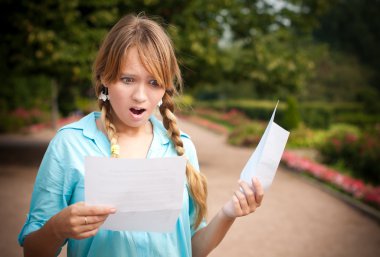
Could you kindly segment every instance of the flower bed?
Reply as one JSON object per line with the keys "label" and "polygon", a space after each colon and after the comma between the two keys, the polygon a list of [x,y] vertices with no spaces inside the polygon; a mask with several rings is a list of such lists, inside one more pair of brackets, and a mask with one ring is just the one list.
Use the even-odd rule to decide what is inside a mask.
{"label": "flower bed", "polygon": [[[362,180],[353,178],[343,174],[329,167],[293,153],[289,151],[285,151],[282,157],[282,163],[294,170],[308,174],[325,183],[332,185],[339,190],[357,199],[367,203],[380,210],[380,186],[373,186],[365,184]],[[206,128],[227,135],[229,131],[221,125],[200,117],[192,116],[187,116],[181,115],[181,117]]]}
{"label": "flower bed", "polygon": [[[35,133],[45,129],[51,128],[51,124],[49,123],[38,123],[25,128],[25,132],[28,133]],[[72,115],[70,116],[58,119],[57,122],[57,129],[63,126],[68,124],[79,120],[79,119],[83,117],[80,115]]]}
{"label": "flower bed", "polygon": [[326,182],[334,186],[340,190],[358,199],[368,203],[374,206],[378,209],[380,209],[380,186],[374,187],[370,185],[366,185],[362,180],[352,178],[324,165],[314,162],[308,158],[302,157],[288,151],[285,151],[282,157],[282,162],[287,166],[292,169],[300,172],[304,172],[324,182]]}

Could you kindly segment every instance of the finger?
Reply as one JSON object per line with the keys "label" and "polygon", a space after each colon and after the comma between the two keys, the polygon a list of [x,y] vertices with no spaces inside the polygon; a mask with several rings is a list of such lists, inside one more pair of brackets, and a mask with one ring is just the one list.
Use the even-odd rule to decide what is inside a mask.
{"label": "finger", "polygon": [[88,225],[88,224],[92,224],[100,222],[104,222],[109,215],[99,215],[95,216],[82,216],[78,217],[83,220],[82,221],[81,224]]}
{"label": "finger", "polygon": [[257,178],[253,178],[252,181],[252,183],[255,189],[255,199],[258,207],[259,206],[260,206],[264,196],[264,190],[260,182]]}
{"label": "finger", "polygon": [[96,229],[100,229],[98,228],[106,221],[104,220],[94,223],[80,226],[81,227],[77,229],[77,233],[79,234],[91,231]]}
{"label": "finger", "polygon": [[235,193],[232,197],[232,201],[235,212],[235,217],[241,216],[243,215],[240,204],[239,200],[236,196]]}
{"label": "finger", "polygon": [[97,227],[97,229],[86,231],[79,234],[73,237],[75,239],[83,239],[95,236],[97,233],[99,229]]}
{"label": "finger", "polygon": [[107,215],[112,214],[116,212],[116,208],[105,206],[91,206],[83,205],[85,206],[81,206],[76,210],[76,214],[79,216],[92,216]]}
{"label": "finger", "polygon": [[82,235],[82,234],[90,232],[96,230],[98,230],[103,223],[104,223],[106,219],[101,220],[101,221],[90,224],[86,224],[78,226],[72,229],[71,236],[69,237],[77,239],[83,236]]}
{"label": "finger", "polygon": [[252,207],[255,208],[257,204],[255,199],[255,195],[252,188],[245,182],[243,181],[239,181],[239,184],[243,190],[244,195],[245,194],[249,207],[252,208]]}
{"label": "finger", "polygon": [[250,213],[250,208],[249,208],[247,200],[245,196],[240,190],[236,190],[235,192],[235,196],[238,198],[241,210],[244,216],[245,215],[247,214]]}

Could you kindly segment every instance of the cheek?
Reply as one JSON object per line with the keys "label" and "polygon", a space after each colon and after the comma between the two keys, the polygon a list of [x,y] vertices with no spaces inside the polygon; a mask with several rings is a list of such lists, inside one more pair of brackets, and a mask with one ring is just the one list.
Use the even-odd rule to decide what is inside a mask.
{"label": "cheek", "polygon": [[159,93],[159,95],[158,99],[161,100],[162,100],[163,97],[165,93],[165,89],[161,89],[163,90]]}
{"label": "cheek", "polygon": [[122,110],[126,108],[126,104],[127,106],[129,101],[123,94],[119,94],[116,92],[114,92],[109,95],[110,99],[110,103],[112,107],[115,111]]}
{"label": "cheek", "polygon": [[157,104],[161,99],[162,101],[162,99],[164,95],[165,91],[164,88],[161,92],[161,90],[157,92],[154,92],[151,96],[151,101],[152,103],[156,103]]}
{"label": "cheek", "polygon": [[116,84],[112,85],[113,86],[108,88],[110,89],[108,90],[111,103],[113,102],[117,102],[122,103],[124,98],[125,99],[128,98],[128,91],[124,90],[121,84],[120,86],[117,82]]}

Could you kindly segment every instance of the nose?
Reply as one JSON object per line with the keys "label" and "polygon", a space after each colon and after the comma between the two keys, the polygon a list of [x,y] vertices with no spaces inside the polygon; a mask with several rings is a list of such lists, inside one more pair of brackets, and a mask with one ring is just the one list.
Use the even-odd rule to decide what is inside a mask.
{"label": "nose", "polygon": [[138,83],[140,84],[136,84],[132,95],[132,99],[137,102],[140,103],[146,101],[147,97],[145,90],[145,85],[144,87],[143,83]]}

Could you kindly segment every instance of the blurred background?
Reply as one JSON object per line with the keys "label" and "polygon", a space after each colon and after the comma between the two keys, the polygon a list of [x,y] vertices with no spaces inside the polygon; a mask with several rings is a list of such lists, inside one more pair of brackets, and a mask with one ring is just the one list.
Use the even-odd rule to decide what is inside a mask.
{"label": "blurred background", "polygon": [[87,113],[97,109],[91,81],[91,67],[101,40],[116,21],[125,14],[142,12],[158,20],[167,30],[174,42],[185,81],[185,95],[178,99],[183,115],[195,115],[221,124],[230,132],[229,142],[236,145],[255,146],[262,132],[264,125],[257,121],[269,119],[275,101],[280,100],[277,118],[279,124],[292,131],[288,147],[309,149],[319,154],[320,160],[369,183],[379,185],[380,173],[378,167],[380,157],[379,128],[380,114],[380,0],[263,0],[165,1],[147,0],[143,1],[97,0],[83,1],[77,0],[13,1],[2,0],[0,4],[1,37],[0,48],[1,59],[0,74],[3,86],[0,92],[0,133],[25,132],[43,125],[56,127],[60,118]]}
{"label": "blurred background", "polygon": [[289,159],[284,160],[284,164],[298,170],[307,171],[305,176],[310,176],[376,211],[380,211],[380,100],[380,0],[215,0],[211,1],[159,0],[132,1],[112,0],[17,0],[0,0],[0,39],[0,78],[3,85],[0,91],[0,133],[5,135],[19,133],[28,135],[44,128],[58,128],[63,120],[81,116],[97,109],[91,79],[91,68],[98,48],[106,33],[118,19],[126,14],[143,12],[158,21],[166,28],[174,43],[185,82],[184,95],[177,99],[183,117],[215,129],[225,134],[229,144],[248,147],[257,145],[276,102],[280,101],[275,121],[291,132],[287,148],[288,152],[325,166],[330,173],[322,177]]}

